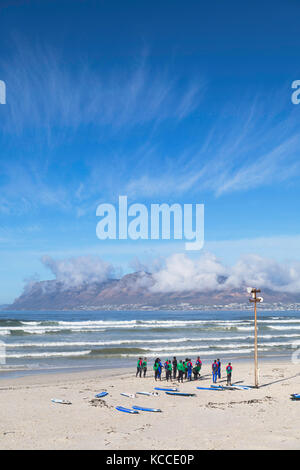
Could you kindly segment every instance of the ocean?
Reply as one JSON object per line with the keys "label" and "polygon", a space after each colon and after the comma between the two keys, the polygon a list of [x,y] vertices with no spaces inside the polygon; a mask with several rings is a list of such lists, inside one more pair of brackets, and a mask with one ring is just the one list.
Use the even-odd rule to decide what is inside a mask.
{"label": "ocean", "polygon": [[[218,357],[223,361],[253,357],[254,325],[252,311],[238,311],[102,311],[47,311],[39,312],[1,311],[0,316],[0,378],[10,373],[19,374],[66,369],[131,367],[135,368],[137,357],[142,356],[148,358],[148,368],[152,370],[152,365],[156,356],[164,360],[175,356],[179,359],[188,357],[194,360],[199,355],[205,365]],[[261,312],[258,315],[259,358],[290,356],[300,344],[300,311]]]}

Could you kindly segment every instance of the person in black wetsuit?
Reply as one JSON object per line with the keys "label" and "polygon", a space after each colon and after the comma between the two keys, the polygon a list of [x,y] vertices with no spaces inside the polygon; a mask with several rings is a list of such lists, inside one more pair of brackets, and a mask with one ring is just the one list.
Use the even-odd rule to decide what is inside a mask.
{"label": "person in black wetsuit", "polygon": [[172,365],[173,367],[173,379],[176,379],[177,371],[177,361],[176,357],[173,357]]}

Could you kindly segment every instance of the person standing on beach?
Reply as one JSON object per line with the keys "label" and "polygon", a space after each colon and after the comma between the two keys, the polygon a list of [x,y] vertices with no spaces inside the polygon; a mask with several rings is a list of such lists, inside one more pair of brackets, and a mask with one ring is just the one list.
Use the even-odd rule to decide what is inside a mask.
{"label": "person standing on beach", "polygon": [[192,370],[193,368],[191,360],[189,359],[187,363],[187,377],[188,381],[191,381],[192,379]]}
{"label": "person standing on beach", "polygon": [[146,377],[147,367],[147,358],[144,358],[143,362],[142,363],[143,375],[144,379]]}
{"label": "person standing on beach", "polygon": [[159,377],[160,379],[159,374],[160,376],[159,367],[160,369],[159,363],[159,359],[158,357],[155,361],[153,368],[155,376],[155,380],[156,382]]}
{"label": "person standing on beach", "polygon": [[213,364],[212,365],[212,369],[213,383],[216,383],[217,382],[218,368],[218,364],[216,360],[215,360]]}
{"label": "person standing on beach", "polygon": [[171,360],[168,360],[167,373],[167,381],[172,379],[172,365]]}
{"label": "person standing on beach", "polygon": [[198,380],[198,375],[200,375],[200,366],[198,362],[196,362],[194,369],[193,367],[194,380]]}
{"label": "person standing on beach", "polygon": [[177,361],[176,357],[173,357],[172,366],[173,364],[173,377],[174,381],[176,379],[177,371]]}
{"label": "person standing on beach", "polygon": [[231,386],[232,370],[231,362],[230,364],[229,362],[226,368],[227,378],[227,386]]}
{"label": "person standing on beach", "polygon": [[181,359],[178,365],[178,382],[182,382],[183,384],[183,378],[184,372],[185,370],[184,365],[182,360]]}
{"label": "person standing on beach", "polygon": [[137,367],[136,378],[139,374],[140,378],[142,375],[142,358],[140,357],[137,362]]}
{"label": "person standing on beach", "polygon": [[199,356],[198,355],[196,362],[197,371],[199,376],[200,376],[201,366],[202,368],[202,362]]}
{"label": "person standing on beach", "polygon": [[158,358],[158,376],[159,380],[161,380],[162,368],[162,364],[160,358]]}
{"label": "person standing on beach", "polygon": [[168,361],[167,359],[164,363],[165,375],[166,380],[168,381]]}
{"label": "person standing on beach", "polygon": [[217,359],[218,369],[218,377],[220,380],[221,376],[221,363],[220,359]]}
{"label": "person standing on beach", "polygon": [[183,363],[184,367],[184,378],[187,379],[187,365],[188,359],[187,357]]}
{"label": "person standing on beach", "polygon": [[159,367],[158,362],[158,358],[157,358],[154,363],[154,364],[153,368],[154,372],[155,381],[157,381],[158,375],[158,369]]}

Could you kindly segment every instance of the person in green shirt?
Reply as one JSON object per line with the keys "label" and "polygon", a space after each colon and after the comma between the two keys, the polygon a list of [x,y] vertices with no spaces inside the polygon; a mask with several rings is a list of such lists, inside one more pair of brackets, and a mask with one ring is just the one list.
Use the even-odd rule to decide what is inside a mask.
{"label": "person in green shirt", "polygon": [[155,379],[156,382],[159,375],[159,361],[160,360],[156,359],[154,364],[153,367]]}
{"label": "person in green shirt", "polygon": [[226,368],[227,378],[227,386],[231,386],[232,370],[232,366],[230,362],[229,362]]}
{"label": "person in green shirt", "polygon": [[142,363],[143,377],[146,377],[147,367],[147,358],[144,358]]}
{"label": "person in green shirt", "polygon": [[195,380],[197,380],[200,372],[200,367],[197,363],[193,369],[194,379]]}
{"label": "person in green shirt", "polygon": [[183,377],[185,370],[185,368],[182,360],[181,359],[177,367],[178,371],[178,382],[182,382],[183,384]]}
{"label": "person in green shirt", "polygon": [[188,359],[187,357],[183,363],[184,367],[184,378],[187,379],[187,375],[188,369],[187,365],[188,361]]}
{"label": "person in green shirt", "polygon": [[136,378],[139,375],[141,378],[142,372],[142,358],[140,357],[137,362],[137,367]]}
{"label": "person in green shirt", "polygon": [[171,380],[172,376],[172,364],[170,360],[168,360],[167,363],[166,377],[167,381]]}

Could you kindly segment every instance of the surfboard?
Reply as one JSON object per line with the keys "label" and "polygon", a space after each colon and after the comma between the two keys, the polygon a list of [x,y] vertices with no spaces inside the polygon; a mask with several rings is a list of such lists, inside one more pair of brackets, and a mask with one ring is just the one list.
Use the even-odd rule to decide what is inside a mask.
{"label": "surfboard", "polygon": [[138,414],[139,412],[137,410],[131,409],[126,408],[121,406],[117,406],[115,409],[119,411],[120,411],[132,414]]}
{"label": "surfboard", "polygon": [[131,398],[135,398],[136,397],[135,394],[123,393],[121,393],[121,395]]}
{"label": "surfboard", "polygon": [[232,386],[234,389],[241,390],[251,390],[251,387],[244,386],[240,386],[234,385]]}
{"label": "surfboard", "polygon": [[71,402],[67,400],[57,399],[52,399],[50,400],[54,403],[63,404],[69,405],[73,404]]}
{"label": "surfboard", "polygon": [[136,392],[136,394],[144,395],[149,396],[158,396],[160,395],[156,392]]}
{"label": "surfboard", "polygon": [[300,400],[300,394],[291,394],[291,398],[295,400]]}
{"label": "surfboard", "polygon": [[169,395],[182,396],[195,396],[195,394],[193,393],[189,393],[173,392],[168,391],[165,393]]}
{"label": "surfboard", "polygon": [[211,388],[215,389],[230,390],[235,390],[235,388],[231,386],[227,386],[223,385],[225,386],[219,385],[211,385]]}
{"label": "surfboard", "polygon": [[132,406],[133,409],[142,411],[155,412],[161,412],[161,410],[160,409],[150,408],[143,407],[139,406]]}
{"label": "surfboard", "polygon": [[220,385],[216,386],[217,385],[211,385],[212,388],[214,388],[226,390],[250,390],[250,387],[242,386],[225,386]]}
{"label": "surfboard", "polygon": [[108,395],[108,392],[101,392],[97,394],[96,393],[95,398],[100,398],[104,397]]}
{"label": "surfboard", "polygon": [[164,388],[156,387],[154,388],[155,390],[166,391],[174,392],[178,391],[178,389],[173,387],[174,388]]}
{"label": "surfboard", "polygon": [[219,388],[203,387],[196,387],[197,389],[202,390],[218,391],[222,391],[225,389]]}

